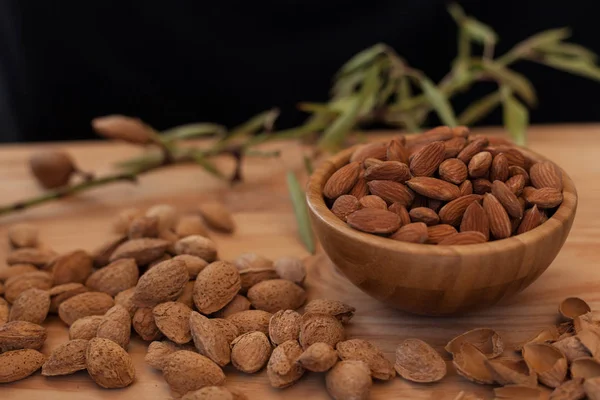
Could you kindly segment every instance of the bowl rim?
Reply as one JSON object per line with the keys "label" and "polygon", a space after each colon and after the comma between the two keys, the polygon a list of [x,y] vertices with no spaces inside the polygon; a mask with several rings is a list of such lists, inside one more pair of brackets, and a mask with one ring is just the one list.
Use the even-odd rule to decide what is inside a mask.
{"label": "bowl rim", "polygon": [[[332,213],[325,203],[322,191],[326,181],[337,169],[346,164],[354,150],[365,144],[360,144],[338,152],[323,162],[311,175],[307,184],[306,195],[307,202],[313,216],[337,232],[365,245],[374,246],[393,251],[402,251],[413,254],[450,256],[454,256],[458,253],[466,253],[478,255],[487,255],[504,251],[510,248],[514,248],[537,242],[558,232],[567,221],[572,218],[576,211],[578,199],[577,192],[572,180],[564,170],[559,166],[563,179],[563,201],[552,217],[537,227],[525,233],[499,240],[476,244],[439,246],[431,244],[420,244],[396,241],[385,237],[359,231],[352,228]],[[545,157],[523,146],[513,145],[527,156],[536,161],[550,161]],[[386,142],[390,139],[372,141],[375,142]],[[405,135],[409,137],[414,135]]]}

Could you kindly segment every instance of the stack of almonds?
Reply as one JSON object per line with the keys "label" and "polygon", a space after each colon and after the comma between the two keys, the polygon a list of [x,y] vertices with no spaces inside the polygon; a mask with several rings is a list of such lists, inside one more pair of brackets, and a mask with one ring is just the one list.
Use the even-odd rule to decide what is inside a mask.
{"label": "stack of almonds", "polygon": [[550,161],[535,162],[509,143],[498,139],[494,142],[484,137],[470,137],[466,127],[451,128],[442,126],[407,140],[402,136],[385,143],[371,143],[358,148],[351,156],[348,164],[337,170],[328,180],[323,189],[323,194],[335,215],[353,228],[364,232],[387,236],[398,241],[446,245],[473,244],[502,239],[529,231],[544,222],[563,201],[562,171]]}

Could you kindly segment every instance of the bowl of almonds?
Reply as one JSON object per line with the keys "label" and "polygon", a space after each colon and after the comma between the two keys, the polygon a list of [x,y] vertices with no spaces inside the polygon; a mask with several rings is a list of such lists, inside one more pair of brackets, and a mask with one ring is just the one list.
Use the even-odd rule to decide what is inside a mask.
{"label": "bowl of almonds", "polygon": [[500,138],[472,135],[466,127],[452,128],[441,126],[419,135],[399,136],[387,141],[361,145],[342,151],[321,165],[309,179],[307,197],[315,230],[326,253],[347,278],[366,293],[396,308],[413,313],[429,315],[452,315],[487,307],[526,288],[546,270],[561,249],[569,232],[576,212],[577,194],[573,182],[560,167],[538,154]]}

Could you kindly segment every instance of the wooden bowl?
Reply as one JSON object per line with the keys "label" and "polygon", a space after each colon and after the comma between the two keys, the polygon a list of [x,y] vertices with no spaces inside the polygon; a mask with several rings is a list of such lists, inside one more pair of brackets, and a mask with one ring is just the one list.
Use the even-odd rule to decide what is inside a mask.
{"label": "wooden bowl", "polygon": [[[488,307],[523,290],[533,282],[547,269],[558,253],[565,241],[573,223],[577,205],[577,194],[572,180],[562,169],[564,188],[564,200],[551,218],[533,230],[510,238],[480,244],[457,246],[442,246],[401,242],[352,229],[329,210],[323,199],[322,190],[329,177],[338,169],[347,163],[354,149],[350,148],[335,155],[321,165],[311,176],[307,188],[307,198],[315,231],[327,255],[339,269],[352,283],[371,296],[395,308],[416,314],[431,315],[452,315]],[[538,162],[546,158],[521,147],[522,152]]]}

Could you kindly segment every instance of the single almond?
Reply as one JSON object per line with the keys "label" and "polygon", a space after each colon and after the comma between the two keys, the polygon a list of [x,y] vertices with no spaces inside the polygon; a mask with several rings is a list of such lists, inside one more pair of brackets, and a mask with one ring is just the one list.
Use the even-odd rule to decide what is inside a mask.
{"label": "single almond", "polygon": [[517,234],[521,234],[529,231],[535,228],[540,225],[542,221],[541,214],[538,209],[536,204],[525,212],[523,218],[517,230]]}
{"label": "single almond", "polygon": [[439,212],[439,215],[441,223],[447,224],[455,226],[459,226],[466,210],[468,206],[472,203],[481,201],[481,196],[476,194],[472,194],[459,197],[451,201],[442,207]]}
{"label": "single almond", "polygon": [[204,314],[209,314],[218,311],[229,303],[235,296],[241,288],[241,278],[237,268],[231,263],[223,261],[217,261],[210,264],[199,273],[194,286],[193,299],[197,309]]}
{"label": "single almond", "polygon": [[72,323],[69,329],[69,339],[71,340],[80,339],[85,340],[89,340],[97,336],[97,330],[103,317],[99,315],[90,316],[81,318]]}
{"label": "single almond", "polygon": [[78,294],[83,293],[89,291],[87,287],[80,283],[65,283],[67,284],[58,285],[53,287],[49,290],[50,300],[50,306],[49,313],[57,313],[59,307],[61,303],[70,298]]}
{"label": "single almond", "polygon": [[135,286],[139,277],[139,270],[133,258],[125,258],[114,261],[105,267],[98,270],[89,276],[86,282],[86,286],[95,291],[105,292],[114,297],[118,293]]}
{"label": "single almond", "polygon": [[273,313],[281,310],[292,309],[296,309],[302,306],[306,300],[306,292],[301,287],[290,281],[283,279],[274,279],[261,282],[251,287],[248,291],[247,296],[255,309],[264,310]]}
{"label": "single almond", "polygon": [[268,335],[269,331],[269,323],[273,314],[262,310],[248,310],[236,313],[229,316],[226,319],[234,324],[238,328],[239,334],[255,331],[260,331]]}
{"label": "single almond", "polygon": [[419,144],[426,144],[439,141],[445,141],[453,138],[454,135],[451,127],[441,125],[433,128],[418,135],[411,136],[409,139],[409,143],[412,145]]}
{"label": "single almond", "polygon": [[271,344],[265,334],[261,332],[250,332],[237,337],[231,344],[231,361],[234,367],[242,372],[251,374],[259,371],[266,365],[271,355]]}
{"label": "single almond", "polygon": [[222,367],[229,364],[231,355],[230,344],[226,336],[219,325],[214,324],[212,320],[194,311],[189,314],[188,323],[195,346],[199,353],[207,357],[218,365]]}
{"label": "single almond", "polygon": [[352,162],[337,170],[327,181],[323,189],[323,195],[328,198],[333,199],[349,192],[355,184],[358,178],[361,168],[360,162]]}
{"label": "single almond", "polygon": [[91,274],[92,273],[93,263],[92,257],[86,252],[82,250],[76,250],[56,257],[51,263],[50,261],[48,268],[52,271],[54,284],[57,285],[73,282],[80,283],[84,283]]}
{"label": "single almond", "polygon": [[510,177],[512,177],[516,175],[523,175],[523,176],[525,180],[525,185],[529,184],[530,179],[529,174],[524,168],[517,166],[509,166],[509,173]]}
{"label": "single almond", "polygon": [[34,248],[37,246],[39,233],[38,228],[30,224],[24,223],[19,223],[10,226],[7,231],[8,238],[11,245],[16,248]]}
{"label": "single almond", "polygon": [[329,394],[332,398],[337,400],[348,399],[368,399],[370,395],[370,390],[372,385],[372,381],[369,368],[364,362],[355,360],[348,360],[337,363],[327,374],[325,379],[326,383],[326,388]]}
{"label": "single almond", "polygon": [[484,236],[486,241],[489,240],[489,223],[487,215],[482,207],[479,203],[475,201],[470,204],[464,212],[460,226],[460,232],[476,231],[482,233]]}
{"label": "single almond", "polygon": [[399,375],[403,378],[413,382],[425,383],[436,382],[440,380],[446,375],[447,371],[446,365],[439,353],[426,343],[418,339],[406,339],[396,348],[396,358],[394,367]]}
{"label": "single almond", "polygon": [[411,209],[409,214],[412,222],[422,222],[429,226],[435,225],[439,223],[439,217],[436,212],[431,209],[427,207],[419,207]]}
{"label": "single almond", "polygon": [[251,307],[251,303],[247,298],[242,295],[238,294],[224,307],[212,315],[218,318],[225,318],[233,314],[243,311],[249,310]]}
{"label": "single almond", "polygon": [[494,156],[495,155],[502,153],[506,156],[507,160],[508,160],[509,166],[518,166],[522,168],[526,168],[526,160],[523,154],[516,148],[509,145],[499,145],[492,148],[490,147],[488,151],[492,152]]}
{"label": "single almond", "polygon": [[505,182],[507,186],[511,191],[513,193],[517,196],[520,196],[522,192],[525,185],[526,181],[524,176],[519,174],[509,178],[506,182]]}
{"label": "single almond", "polygon": [[469,143],[464,147],[456,157],[462,161],[467,165],[468,165],[472,157],[481,152],[488,144],[488,138],[480,137],[475,139]]}
{"label": "single almond", "polygon": [[399,216],[400,218],[400,222],[401,226],[403,226],[410,223],[411,222],[409,213],[405,206],[401,203],[392,203],[388,208],[389,211],[393,212]]}
{"label": "single almond", "polygon": [[492,184],[489,180],[482,178],[477,178],[479,179],[475,179],[472,181],[473,187],[473,193],[481,195],[491,192]]}
{"label": "single almond", "polygon": [[127,235],[130,223],[136,218],[144,215],[140,209],[133,207],[122,210],[118,213],[116,218],[113,222],[112,228],[113,232],[122,235]]}
{"label": "single almond", "polygon": [[413,243],[425,243],[428,238],[428,229],[426,224],[421,222],[414,223],[410,223],[403,226],[394,233],[390,238],[399,241]]}
{"label": "single almond", "polygon": [[457,233],[457,230],[452,226],[448,224],[440,224],[436,225],[427,227],[428,235],[427,243],[434,244],[438,244],[447,237]]}
{"label": "single almond", "polygon": [[297,380],[301,378],[305,371],[300,364],[296,362],[303,352],[302,349],[296,340],[289,340],[276,347],[272,352],[267,365],[267,375],[271,386],[277,388],[284,388],[294,384]]}
{"label": "single almond", "polygon": [[389,161],[397,161],[408,165],[408,155],[409,157],[408,151],[405,146],[400,140],[396,139],[392,139],[388,144],[386,151],[386,159]]}
{"label": "single almond", "polygon": [[212,202],[210,203],[205,203],[198,206],[198,211],[208,226],[215,230],[227,233],[232,233],[235,229],[235,223],[230,211],[222,204],[217,202]]}
{"label": "single almond", "polygon": [[407,180],[407,185],[416,192],[426,197],[443,201],[450,201],[460,197],[460,191],[458,186],[440,179],[428,177],[415,177],[408,181]]}
{"label": "single almond", "polygon": [[349,360],[364,361],[369,367],[373,378],[381,380],[389,380],[395,377],[396,372],[392,363],[386,359],[382,351],[370,342],[362,339],[351,339],[337,343],[336,348],[339,357],[342,361]]}
{"label": "single almond", "polygon": [[175,395],[179,397],[189,392],[201,389],[207,386],[219,386],[224,384],[225,380],[225,376],[221,368],[208,358],[192,351],[183,350],[179,350],[167,356],[164,361],[162,372],[166,381]]}
{"label": "single almond", "polygon": [[365,159],[370,158],[374,158],[382,160],[386,160],[387,156],[387,143],[375,142],[360,146],[354,151],[350,158],[350,163],[357,162],[362,163]]}
{"label": "single almond", "polygon": [[166,250],[169,242],[161,239],[151,238],[141,238],[139,239],[128,240],[115,249],[109,260],[111,262],[123,258],[133,258],[138,265],[142,265],[147,264],[162,256]]}
{"label": "single almond", "polygon": [[186,305],[180,302],[171,302],[162,303],[154,307],[152,311],[156,325],[165,337],[178,344],[184,344],[190,342],[192,338],[190,331],[190,316],[192,312],[192,309]]}
{"label": "single almond", "polygon": [[0,353],[13,350],[28,349],[40,349],[44,343],[47,337],[47,332],[45,328],[39,325],[25,321],[11,321],[0,326]]}
{"label": "single almond", "polygon": [[[340,220],[346,221],[347,216],[357,210],[360,209],[361,205],[356,197],[351,195],[342,195],[336,199],[332,206],[331,210]],[[364,197],[369,197],[368,195]]]}
{"label": "single almond", "polygon": [[269,328],[268,330],[270,339],[273,344],[278,345],[289,340],[298,340],[300,329],[301,315],[293,310],[281,310],[272,315],[269,322]]}
{"label": "single almond", "polygon": [[467,180],[460,184],[459,188],[460,192],[460,196],[465,196],[471,194],[473,194],[473,185],[471,181],[469,180]]}
{"label": "single almond", "polygon": [[172,342],[168,341],[154,341],[149,344],[144,360],[146,364],[157,370],[162,371],[165,361],[166,357],[172,354],[179,349]]}
{"label": "single almond", "polygon": [[455,126],[457,127],[453,127],[452,130],[454,136],[457,137],[467,138],[468,137],[470,133],[470,129],[466,126]]}
{"label": "single almond", "polygon": [[243,269],[239,271],[241,283],[241,287],[240,292],[245,294],[250,288],[260,282],[273,279],[277,279],[279,277],[276,270],[272,266],[263,268],[257,267]]}
{"label": "single almond", "polygon": [[492,193],[501,204],[509,215],[520,220],[523,216],[523,210],[518,200],[516,195],[511,191],[505,183],[497,180],[492,183]]}
{"label": "single almond", "polygon": [[136,333],[140,336],[142,340],[147,341],[152,341],[160,339],[162,336],[162,332],[158,328],[155,321],[152,307],[139,307],[135,312],[132,318],[132,326]]}
{"label": "single almond", "polygon": [[457,136],[444,142],[445,150],[445,158],[447,159],[451,158],[455,158],[465,147],[467,143],[465,138]]}
{"label": "single almond", "polygon": [[487,241],[486,237],[480,232],[476,231],[464,231],[447,237],[438,243],[440,246],[455,245],[466,245],[483,243]]}
{"label": "single almond", "polygon": [[411,204],[414,198],[414,194],[408,187],[401,183],[393,181],[379,180],[368,181],[367,185],[371,194],[376,195],[380,197],[389,204],[397,202],[401,203],[403,205],[407,206]]}
{"label": "single almond", "polygon": [[8,265],[23,264],[31,264],[37,267],[42,268],[46,267],[57,255],[54,251],[48,249],[34,248],[18,248],[18,249],[11,251],[6,258],[6,262]]}
{"label": "single almond", "polygon": [[454,184],[459,185],[467,179],[468,173],[467,166],[460,160],[456,158],[450,158],[445,160],[440,164],[439,168],[439,172],[440,178],[444,180]]}
{"label": "single almond", "polygon": [[104,243],[95,249],[91,254],[93,261],[94,267],[101,268],[108,264],[110,257],[116,248],[117,248],[126,241],[128,240],[128,236],[119,236],[119,237],[109,240]]}
{"label": "single almond", "polygon": [[375,208],[380,209],[387,210],[387,203],[382,199],[378,196],[374,195],[368,195],[363,197],[359,200],[359,204],[361,208]]}
{"label": "single almond", "polygon": [[160,232],[168,230],[172,230],[177,222],[179,215],[177,209],[173,206],[169,204],[158,204],[151,207],[146,211],[145,215],[149,217],[158,217],[159,221],[158,226],[159,233]]}
{"label": "single almond", "polygon": [[181,216],[175,226],[174,230],[175,234],[181,238],[194,235],[208,236],[208,232],[206,227],[204,223],[204,219],[200,216],[191,214]]}
{"label": "single almond", "polygon": [[137,283],[133,297],[133,303],[140,307],[153,307],[158,304],[163,302],[175,300],[182,292],[189,278],[188,272],[184,262],[180,260],[175,260],[171,259],[160,263],[147,271],[140,278]]}
{"label": "single almond", "polygon": [[88,344],[88,340],[79,339],[75,339],[62,344],[52,350],[52,352],[48,358],[42,366],[42,376],[57,376],[73,374],[78,371],[86,369],[86,351]]}
{"label": "single almond", "polygon": [[273,265],[278,275],[281,279],[285,279],[293,282],[299,285],[303,283],[306,277],[307,272],[306,267],[303,261],[298,258],[294,257],[281,257],[275,261]]}
{"label": "single almond", "polygon": [[19,350],[10,351],[0,354],[0,383],[5,383],[14,382],[28,377],[41,368],[45,360],[44,354],[32,349],[23,349]]}
{"label": "single almond", "polygon": [[365,171],[364,176],[367,181],[376,180],[390,180],[403,183],[410,178],[410,171],[408,166],[404,163],[397,161],[379,161],[379,163],[369,166]]}
{"label": "single almond", "polygon": [[400,228],[400,217],[396,214],[390,211],[373,208],[365,208],[348,215],[347,222],[352,228],[359,230],[363,232],[381,234],[388,234],[394,232]]}
{"label": "single almond", "polygon": [[28,272],[13,276],[5,281],[5,290],[4,297],[9,303],[13,303],[21,293],[29,289],[34,288],[45,290],[49,290],[52,285],[52,275],[44,271],[36,271],[34,272]]}
{"label": "single almond", "polygon": [[479,178],[485,176],[488,172],[490,168],[492,161],[492,155],[488,152],[484,151],[478,153],[473,156],[469,162],[468,167],[468,173],[471,178]]}
{"label": "single almond", "polygon": [[205,260],[199,257],[187,254],[181,254],[183,255],[178,255],[172,258],[174,260],[180,260],[184,262],[188,271],[190,281],[191,280],[195,280],[200,271],[201,271],[209,264]]}
{"label": "single almond", "polygon": [[505,209],[494,195],[489,193],[484,195],[483,202],[483,208],[487,215],[491,234],[497,239],[501,239],[509,237],[512,231],[511,222]]}
{"label": "single almond", "polygon": [[13,303],[9,315],[9,321],[26,321],[40,325],[44,322],[49,311],[50,305],[50,296],[48,291],[32,288],[21,293]]}
{"label": "single almond", "polygon": [[178,255],[185,254],[196,256],[201,258],[209,263],[215,261],[217,258],[217,251],[216,244],[210,239],[206,237],[198,235],[192,235],[178,240],[174,246],[175,253]]}
{"label": "single almond", "polygon": [[130,340],[131,326],[131,318],[127,309],[120,305],[115,305],[104,314],[97,330],[96,337],[108,339],[116,343],[123,348],[127,349]]}
{"label": "single almond", "polygon": [[499,153],[493,157],[492,163],[490,169],[490,181],[498,180],[504,182],[509,178],[509,165],[508,160],[503,153]]}
{"label": "single almond", "polygon": [[369,189],[367,185],[367,181],[364,177],[364,171],[361,171],[358,177],[356,182],[348,194],[353,196],[359,199],[369,194]]}
{"label": "single almond", "polygon": [[562,192],[554,188],[546,187],[539,189],[529,187],[525,187],[523,191],[523,196],[527,203],[539,206],[537,207],[543,209],[552,208],[556,207],[561,204],[563,200],[563,196]]}
{"label": "single almond", "polygon": [[318,342],[308,347],[298,358],[296,362],[304,368],[304,369],[315,372],[325,372],[332,368],[338,362],[338,354],[329,344]]}
{"label": "single almond", "polygon": [[159,232],[158,226],[159,220],[157,216],[147,217],[149,216],[142,216],[138,217],[131,221],[128,228],[128,239],[136,239],[145,237],[152,238],[157,237]]}
{"label": "single almond", "polygon": [[300,344],[304,350],[314,343],[319,342],[323,342],[335,347],[338,342],[345,340],[345,331],[341,322],[333,316],[326,314],[320,314],[306,313],[302,316],[299,337]]}
{"label": "single almond", "polygon": [[59,316],[62,321],[68,325],[70,325],[77,320],[84,317],[94,315],[104,315],[108,310],[114,306],[114,302],[112,297],[105,293],[99,292],[85,292],[72,297],[60,304],[58,311]]}
{"label": "single almond", "polygon": [[[215,318],[211,318],[210,321],[219,329],[221,334],[227,339],[227,343],[231,343],[234,339],[242,334],[236,325],[231,321],[227,319]],[[253,311],[259,311],[258,309]]]}
{"label": "single almond", "polygon": [[439,141],[435,141],[425,146],[415,153],[410,162],[410,172],[415,176],[432,176],[438,169],[445,157],[445,147],[443,142]]}
{"label": "single almond", "polygon": [[129,386],[134,381],[135,375],[135,369],[131,357],[124,349],[114,342],[110,340],[101,338],[94,338],[89,341],[86,353],[86,367],[89,375],[98,385],[104,388],[121,388]]}
{"label": "single almond", "polygon": [[322,314],[326,314],[334,316],[344,324],[347,324],[352,318],[356,310],[355,308],[339,300],[323,299],[315,299],[306,304],[304,309],[305,313]]}

